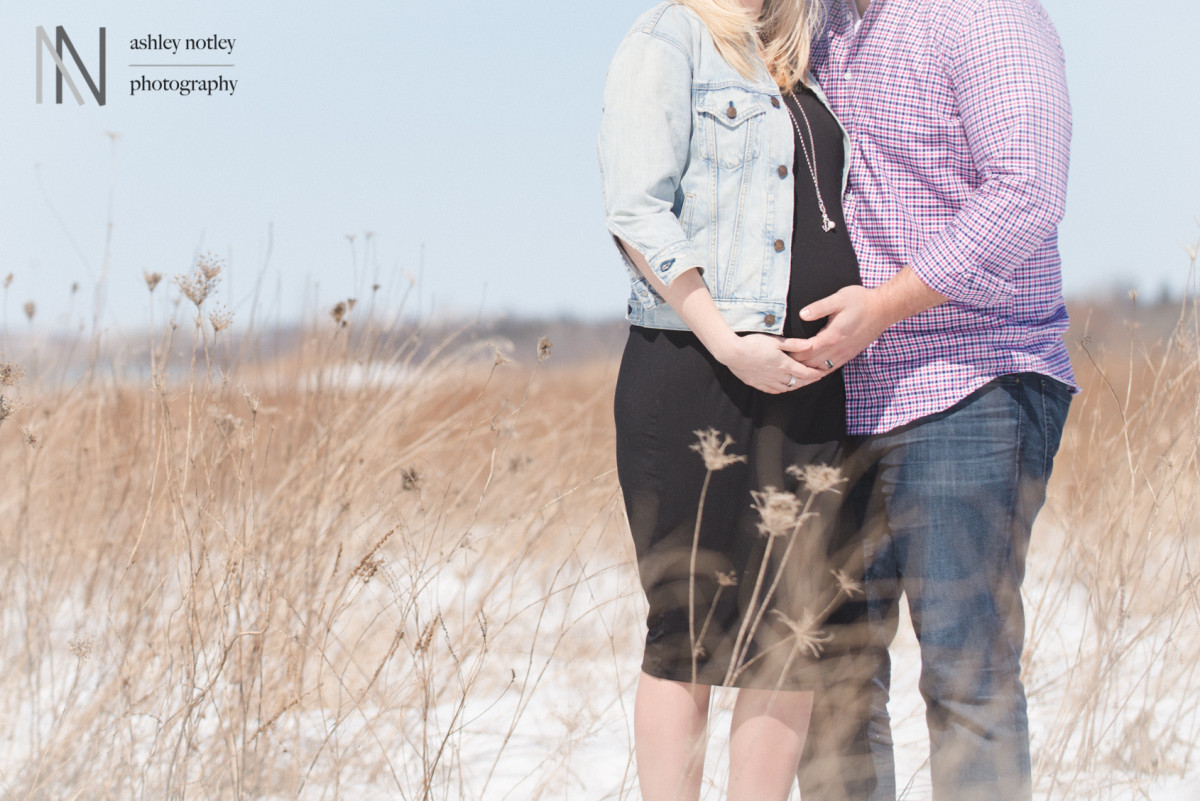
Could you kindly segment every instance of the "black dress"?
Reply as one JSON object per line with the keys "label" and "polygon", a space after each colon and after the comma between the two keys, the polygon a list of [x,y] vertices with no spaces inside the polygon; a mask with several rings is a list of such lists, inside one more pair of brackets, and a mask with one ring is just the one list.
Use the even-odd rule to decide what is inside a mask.
{"label": "black dress", "polygon": [[[845,390],[840,369],[814,384],[773,396],[746,386],[707,352],[693,333],[632,326],[622,360],[615,397],[618,474],[649,608],[643,671],[660,678],[706,684],[807,690],[813,686],[814,646],[822,614],[839,595],[833,571],[839,568],[839,554],[830,553],[830,522],[835,518],[841,494],[830,491],[812,494],[797,473],[807,465],[840,465],[845,437]],[[812,140],[792,97],[784,97],[815,160],[822,198],[835,229],[824,231],[812,176],[798,136],[795,145],[795,217],[785,336],[815,335],[825,321],[801,322],[797,312],[806,304],[859,281],[857,261],[847,233],[840,201],[844,154],[841,130],[832,116],[809,90],[795,92],[811,127]],[[697,432],[711,430],[733,439],[725,452],[745,459],[709,472],[697,446]],[[811,511],[799,525],[779,525],[760,511],[766,505],[788,517]],[[769,488],[795,496],[771,496]]]}

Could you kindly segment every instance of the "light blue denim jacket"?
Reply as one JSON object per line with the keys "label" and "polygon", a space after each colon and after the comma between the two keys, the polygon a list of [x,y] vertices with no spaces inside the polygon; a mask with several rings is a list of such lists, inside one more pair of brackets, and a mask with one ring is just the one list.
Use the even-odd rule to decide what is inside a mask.
{"label": "light blue denim jacket", "polygon": [[[664,2],[644,14],[622,40],[608,70],[598,147],[605,211],[609,231],[639,251],[666,285],[688,269],[698,267],[725,321],[736,331],[782,333],[792,256],[794,138],[792,124],[779,90],[763,64],[756,79],[746,80],[719,55],[706,27],[694,13],[675,2]],[[626,257],[632,284],[627,317],[632,324],[654,328],[684,330],[686,325]],[[850,160],[849,139],[843,130],[847,166]],[[810,77],[809,82],[822,102],[829,105]]]}

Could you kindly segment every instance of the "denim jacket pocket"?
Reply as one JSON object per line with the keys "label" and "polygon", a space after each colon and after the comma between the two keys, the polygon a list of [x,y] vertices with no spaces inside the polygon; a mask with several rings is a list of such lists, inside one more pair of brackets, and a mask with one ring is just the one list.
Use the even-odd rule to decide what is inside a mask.
{"label": "denim jacket pocket", "polygon": [[765,95],[745,88],[727,87],[697,90],[696,114],[700,138],[700,156],[707,161],[716,162],[721,168],[738,169],[757,156],[761,145],[763,119],[768,107]]}

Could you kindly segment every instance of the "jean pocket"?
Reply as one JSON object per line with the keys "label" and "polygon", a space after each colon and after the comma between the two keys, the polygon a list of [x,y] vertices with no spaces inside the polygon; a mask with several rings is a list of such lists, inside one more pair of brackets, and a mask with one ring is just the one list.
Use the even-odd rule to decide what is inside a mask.
{"label": "jean pocket", "polygon": [[760,93],[737,87],[725,87],[717,89],[699,89],[696,108],[701,157],[724,168],[737,169],[757,157],[760,145],[762,123],[768,107],[767,97]]}
{"label": "jean pocket", "polygon": [[1041,386],[1046,393],[1065,403],[1069,403],[1073,396],[1071,389],[1067,384],[1055,378],[1041,374]]}

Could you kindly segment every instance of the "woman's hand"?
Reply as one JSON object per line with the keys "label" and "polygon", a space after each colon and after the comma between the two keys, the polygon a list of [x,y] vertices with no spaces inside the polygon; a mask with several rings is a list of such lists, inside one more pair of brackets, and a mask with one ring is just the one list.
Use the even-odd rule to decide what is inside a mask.
{"label": "woman's hand", "polygon": [[766,393],[779,394],[817,381],[827,373],[801,363],[802,353],[810,349],[808,341],[758,333],[740,335],[734,332],[721,316],[697,268],[688,269],[676,276],[670,285],[664,284],[650,268],[642,254],[622,240],[621,246],[641,273],[680,316],[711,354],[744,383]]}
{"label": "woman's hand", "polygon": [[804,340],[784,338],[768,334],[753,333],[740,336],[734,335],[712,349],[713,356],[726,366],[740,380],[746,384],[765,393],[778,394],[812,383],[824,376],[826,372],[808,367],[796,360],[791,354],[804,348]]}

